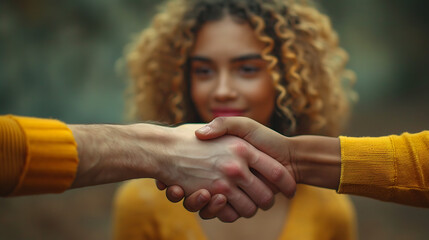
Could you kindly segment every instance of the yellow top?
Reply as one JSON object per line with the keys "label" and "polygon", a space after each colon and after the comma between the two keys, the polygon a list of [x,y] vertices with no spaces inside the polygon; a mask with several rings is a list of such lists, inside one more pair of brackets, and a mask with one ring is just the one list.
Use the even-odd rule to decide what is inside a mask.
{"label": "yellow top", "polygon": [[[198,215],[189,212],[179,203],[172,203],[167,200],[164,193],[156,189],[154,181],[146,179],[129,181],[120,188],[116,196],[114,206],[114,240],[125,239],[129,240],[146,239],[203,240],[207,239],[198,221]],[[356,239],[355,217],[353,207],[346,196],[336,194],[333,190],[322,189],[306,186],[300,186],[295,196],[290,202],[287,220],[283,225],[283,229],[278,239],[282,240],[293,239],[340,239],[344,240],[351,239]]]}
{"label": "yellow top", "polygon": [[345,137],[340,137],[342,166],[340,183],[338,193],[356,194],[381,200],[422,207],[429,207],[429,131],[424,131],[416,134],[405,133],[399,136],[395,135],[374,138],[370,137],[359,138]]}
{"label": "yellow top", "polygon": [[0,196],[13,196],[46,193],[55,193],[62,192],[70,187],[75,177],[77,169],[78,161],[77,148],[72,133],[65,124],[57,120],[22,117],[8,115],[6,116],[0,116]]}

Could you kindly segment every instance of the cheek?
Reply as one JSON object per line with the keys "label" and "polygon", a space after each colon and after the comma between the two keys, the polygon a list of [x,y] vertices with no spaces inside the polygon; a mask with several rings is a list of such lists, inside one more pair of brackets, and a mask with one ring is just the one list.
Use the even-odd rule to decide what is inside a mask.
{"label": "cheek", "polygon": [[210,89],[206,86],[203,85],[205,84],[191,82],[191,99],[195,107],[198,114],[202,117],[204,121],[208,121],[205,113],[207,109],[207,105],[209,97]]}
{"label": "cheek", "polygon": [[271,79],[263,79],[265,80],[258,83],[260,84],[256,84],[250,88],[248,88],[249,90],[247,93],[247,98],[249,102],[254,108],[253,117],[259,122],[263,124],[267,125],[274,111],[275,101],[275,91],[274,86]]}
{"label": "cheek", "polygon": [[275,92],[274,85],[269,77],[265,77],[258,80],[247,85],[245,89],[246,89],[247,94],[248,98],[253,104],[260,105],[265,105],[267,104],[272,105],[274,104],[274,100]]}
{"label": "cheek", "polygon": [[204,88],[198,83],[193,82],[195,81],[191,81],[191,96],[192,100],[195,105],[196,106],[200,105],[205,101],[204,96],[206,95],[205,92]]}
{"label": "cheek", "polygon": [[260,88],[253,93],[250,97],[252,98],[251,100],[255,106],[257,106],[259,111],[262,113],[265,113],[265,115],[270,115],[272,114],[275,103],[275,93],[274,88],[271,88],[268,87],[264,88]]}

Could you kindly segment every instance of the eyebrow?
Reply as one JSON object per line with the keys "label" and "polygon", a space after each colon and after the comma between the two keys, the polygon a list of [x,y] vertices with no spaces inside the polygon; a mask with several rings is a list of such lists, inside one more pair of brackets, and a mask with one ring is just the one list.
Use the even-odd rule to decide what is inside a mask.
{"label": "eyebrow", "polygon": [[240,56],[236,58],[234,58],[230,61],[232,62],[238,62],[248,60],[258,59],[262,59],[261,55],[259,54],[250,54],[246,55]]}
{"label": "eyebrow", "polygon": [[[259,54],[246,54],[248,55],[244,55],[234,58],[231,59],[230,62],[238,62],[248,60],[258,59],[262,59],[261,55]],[[195,55],[197,56],[191,56],[190,59],[191,63],[193,61],[198,61],[210,63],[213,62],[210,58],[202,56]]]}

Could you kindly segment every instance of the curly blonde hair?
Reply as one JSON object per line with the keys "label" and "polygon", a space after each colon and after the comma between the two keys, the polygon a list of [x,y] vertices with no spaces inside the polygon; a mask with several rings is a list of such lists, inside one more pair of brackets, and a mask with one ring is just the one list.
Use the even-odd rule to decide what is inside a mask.
{"label": "curly blonde hair", "polygon": [[317,11],[315,7],[308,4],[300,4],[286,0],[170,0],[154,18],[150,27],[146,28],[130,46],[126,57],[130,76],[132,80],[132,98],[134,110],[134,116],[141,120],[155,120],[170,124],[190,122],[201,122],[190,98],[189,89],[189,67],[188,58],[199,30],[205,22],[218,20],[228,14],[238,21],[249,23],[259,40],[265,43],[265,48],[261,54],[263,59],[269,62],[268,68],[277,93],[276,102],[271,124],[272,128],[282,133],[291,135],[308,134],[338,135],[349,113],[349,100],[344,91],[344,83],[351,85],[355,78],[352,72],[344,68],[348,59],[348,54],[340,47],[337,35],[332,28],[329,17]]}

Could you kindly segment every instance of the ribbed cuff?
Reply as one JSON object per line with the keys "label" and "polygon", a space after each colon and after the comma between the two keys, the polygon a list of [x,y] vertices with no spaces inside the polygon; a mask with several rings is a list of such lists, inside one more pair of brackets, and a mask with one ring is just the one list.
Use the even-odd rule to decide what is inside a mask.
{"label": "ribbed cuff", "polygon": [[11,193],[19,182],[19,178],[25,163],[26,149],[25,135],[18,123],[10,116],[0,116],[0,196],[5,196]]}
{"label": "ribbed cuff", "polygon": [[76,174],[78,163],[78,156],[76,143],[70,129],[63,123],[58,120],[11,116],[13,119],[19,123],[25,135],[27,148],[26,151],[27,154],[24,167],[20,176],[19,183],[10,195],[12,196],[47,193],[57,193],[62,192],[69,188],[73,182]]}
{"label": "ribbed cuff", "polygon": [[395,163],[395,154],[391,138],[389,137],[379,137],[375,138],[369,137],[356,138],[352,137],[340,137],[341,147],[341,173],[340,184],[338,189],[338,193],[356,194],[364,196],[374,197],[383,200],[389,199],[391,194],[390,187],[395,185],[397,175]]}

